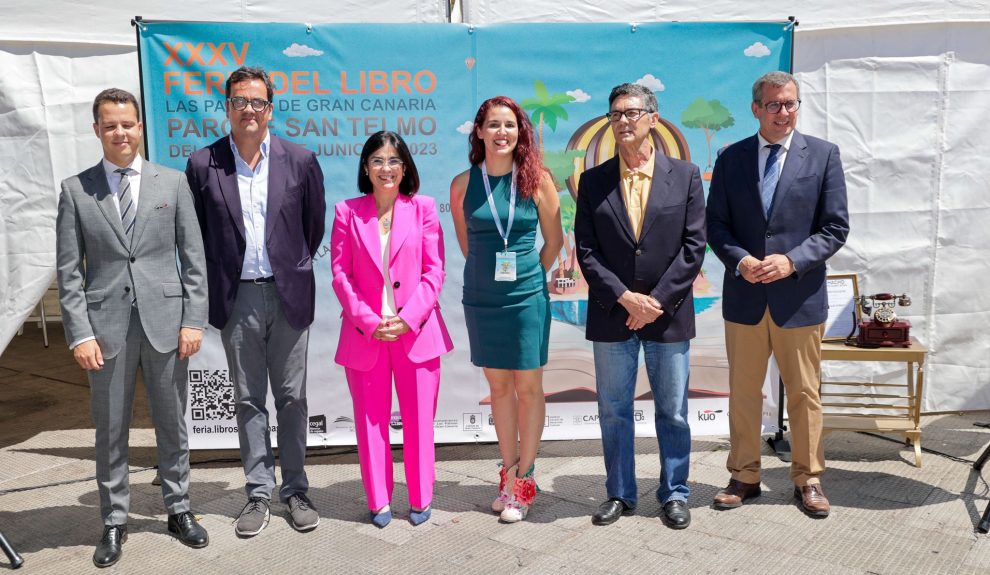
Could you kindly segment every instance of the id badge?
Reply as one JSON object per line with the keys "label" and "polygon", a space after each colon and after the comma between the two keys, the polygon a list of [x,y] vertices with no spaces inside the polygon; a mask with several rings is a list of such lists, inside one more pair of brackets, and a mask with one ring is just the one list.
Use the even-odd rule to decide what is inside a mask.
{"label": "id badge", "polygon": [[495,281],[516,281],[516,256],[515,252],[496,252]]}

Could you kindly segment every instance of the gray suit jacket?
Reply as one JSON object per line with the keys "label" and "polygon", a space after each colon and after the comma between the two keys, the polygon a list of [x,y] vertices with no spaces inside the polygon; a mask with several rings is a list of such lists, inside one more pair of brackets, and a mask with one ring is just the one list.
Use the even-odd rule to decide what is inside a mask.
{"label": "gray suit jacket", "polygon": [[204,250],[192,196],[185,176],[180,172],[144,161],[142,170],[141,185],[132,245],[128,246],[119,213],[113,201],[102,163],[62,182],[57,221],[57,275],[64,326],[68,343],[95,336],[105,358],[114,358],[123,346],[127,332],[132,303],[135,298],[144,331],[151,345],[160,353],[176,350],[180,326],[203,328],[207,315],[207,285]]}

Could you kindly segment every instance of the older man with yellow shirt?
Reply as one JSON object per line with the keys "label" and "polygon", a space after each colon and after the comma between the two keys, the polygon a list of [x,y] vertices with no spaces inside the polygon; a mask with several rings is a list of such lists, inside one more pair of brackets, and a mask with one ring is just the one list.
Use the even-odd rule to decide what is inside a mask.
{"label": "older man with yellow shirt", "polygon": [[609,524],[634,511],[638,497],[635,474],[633,410],[640,349],[644,351],[646,368],[655,408],[655,426],[661,454],[661,473],[656,495],[662,507],[662,519],[669,528],[682,529],[690,524],[688,476],[691,441],[687,413],[690,341],[695,335],[692,284],[701,267],[705,251],[705,207],[699,167],[664,155],[655,149],[653,131],[659,120],[657,101],[653,91],[637,84],[621,84],[611,91],[607,116],[618,148],[617,156],[581,174],[575,230],[580,265],[589,286],[586,338],[593,341],[601,434],[607,474],[606,485],[607,499],[591,519],[597,525]]}

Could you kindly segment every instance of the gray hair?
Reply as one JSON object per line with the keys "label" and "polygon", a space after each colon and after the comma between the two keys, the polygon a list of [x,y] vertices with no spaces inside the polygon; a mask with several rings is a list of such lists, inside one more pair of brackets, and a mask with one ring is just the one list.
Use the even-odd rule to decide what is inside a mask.
{"label": "gray hair", "polygon": [[658,103],[654,91],[640,84],[628,83],[623,83],[613,88],[608,99],[610,109],[614,100],[622,96],[632,96],[642,98],[643,104],[645,108],[648,112],[658,112]]}
{"label": "gray hair", "polygon": [[768,85],[779,88],[785,86],[789,83],[794,83],[797,93],[797,99],[800,99],[800,87],[794,76],[786,72],[780,71],[774,71],[763,75],[755,81],[752,87],[752,96],[753,102],[762,103],[764,86]]}

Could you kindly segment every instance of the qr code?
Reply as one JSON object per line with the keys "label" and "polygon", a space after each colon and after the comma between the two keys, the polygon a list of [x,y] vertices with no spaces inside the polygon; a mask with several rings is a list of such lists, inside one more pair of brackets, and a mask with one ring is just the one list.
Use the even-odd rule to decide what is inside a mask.
{"label": "qr code", "polygon": [[195,421],[210,420],[229,420],[234,418],[235,410],[234,389],[227,370],[188,370],[188,381],[191,398],[191,419]]}

